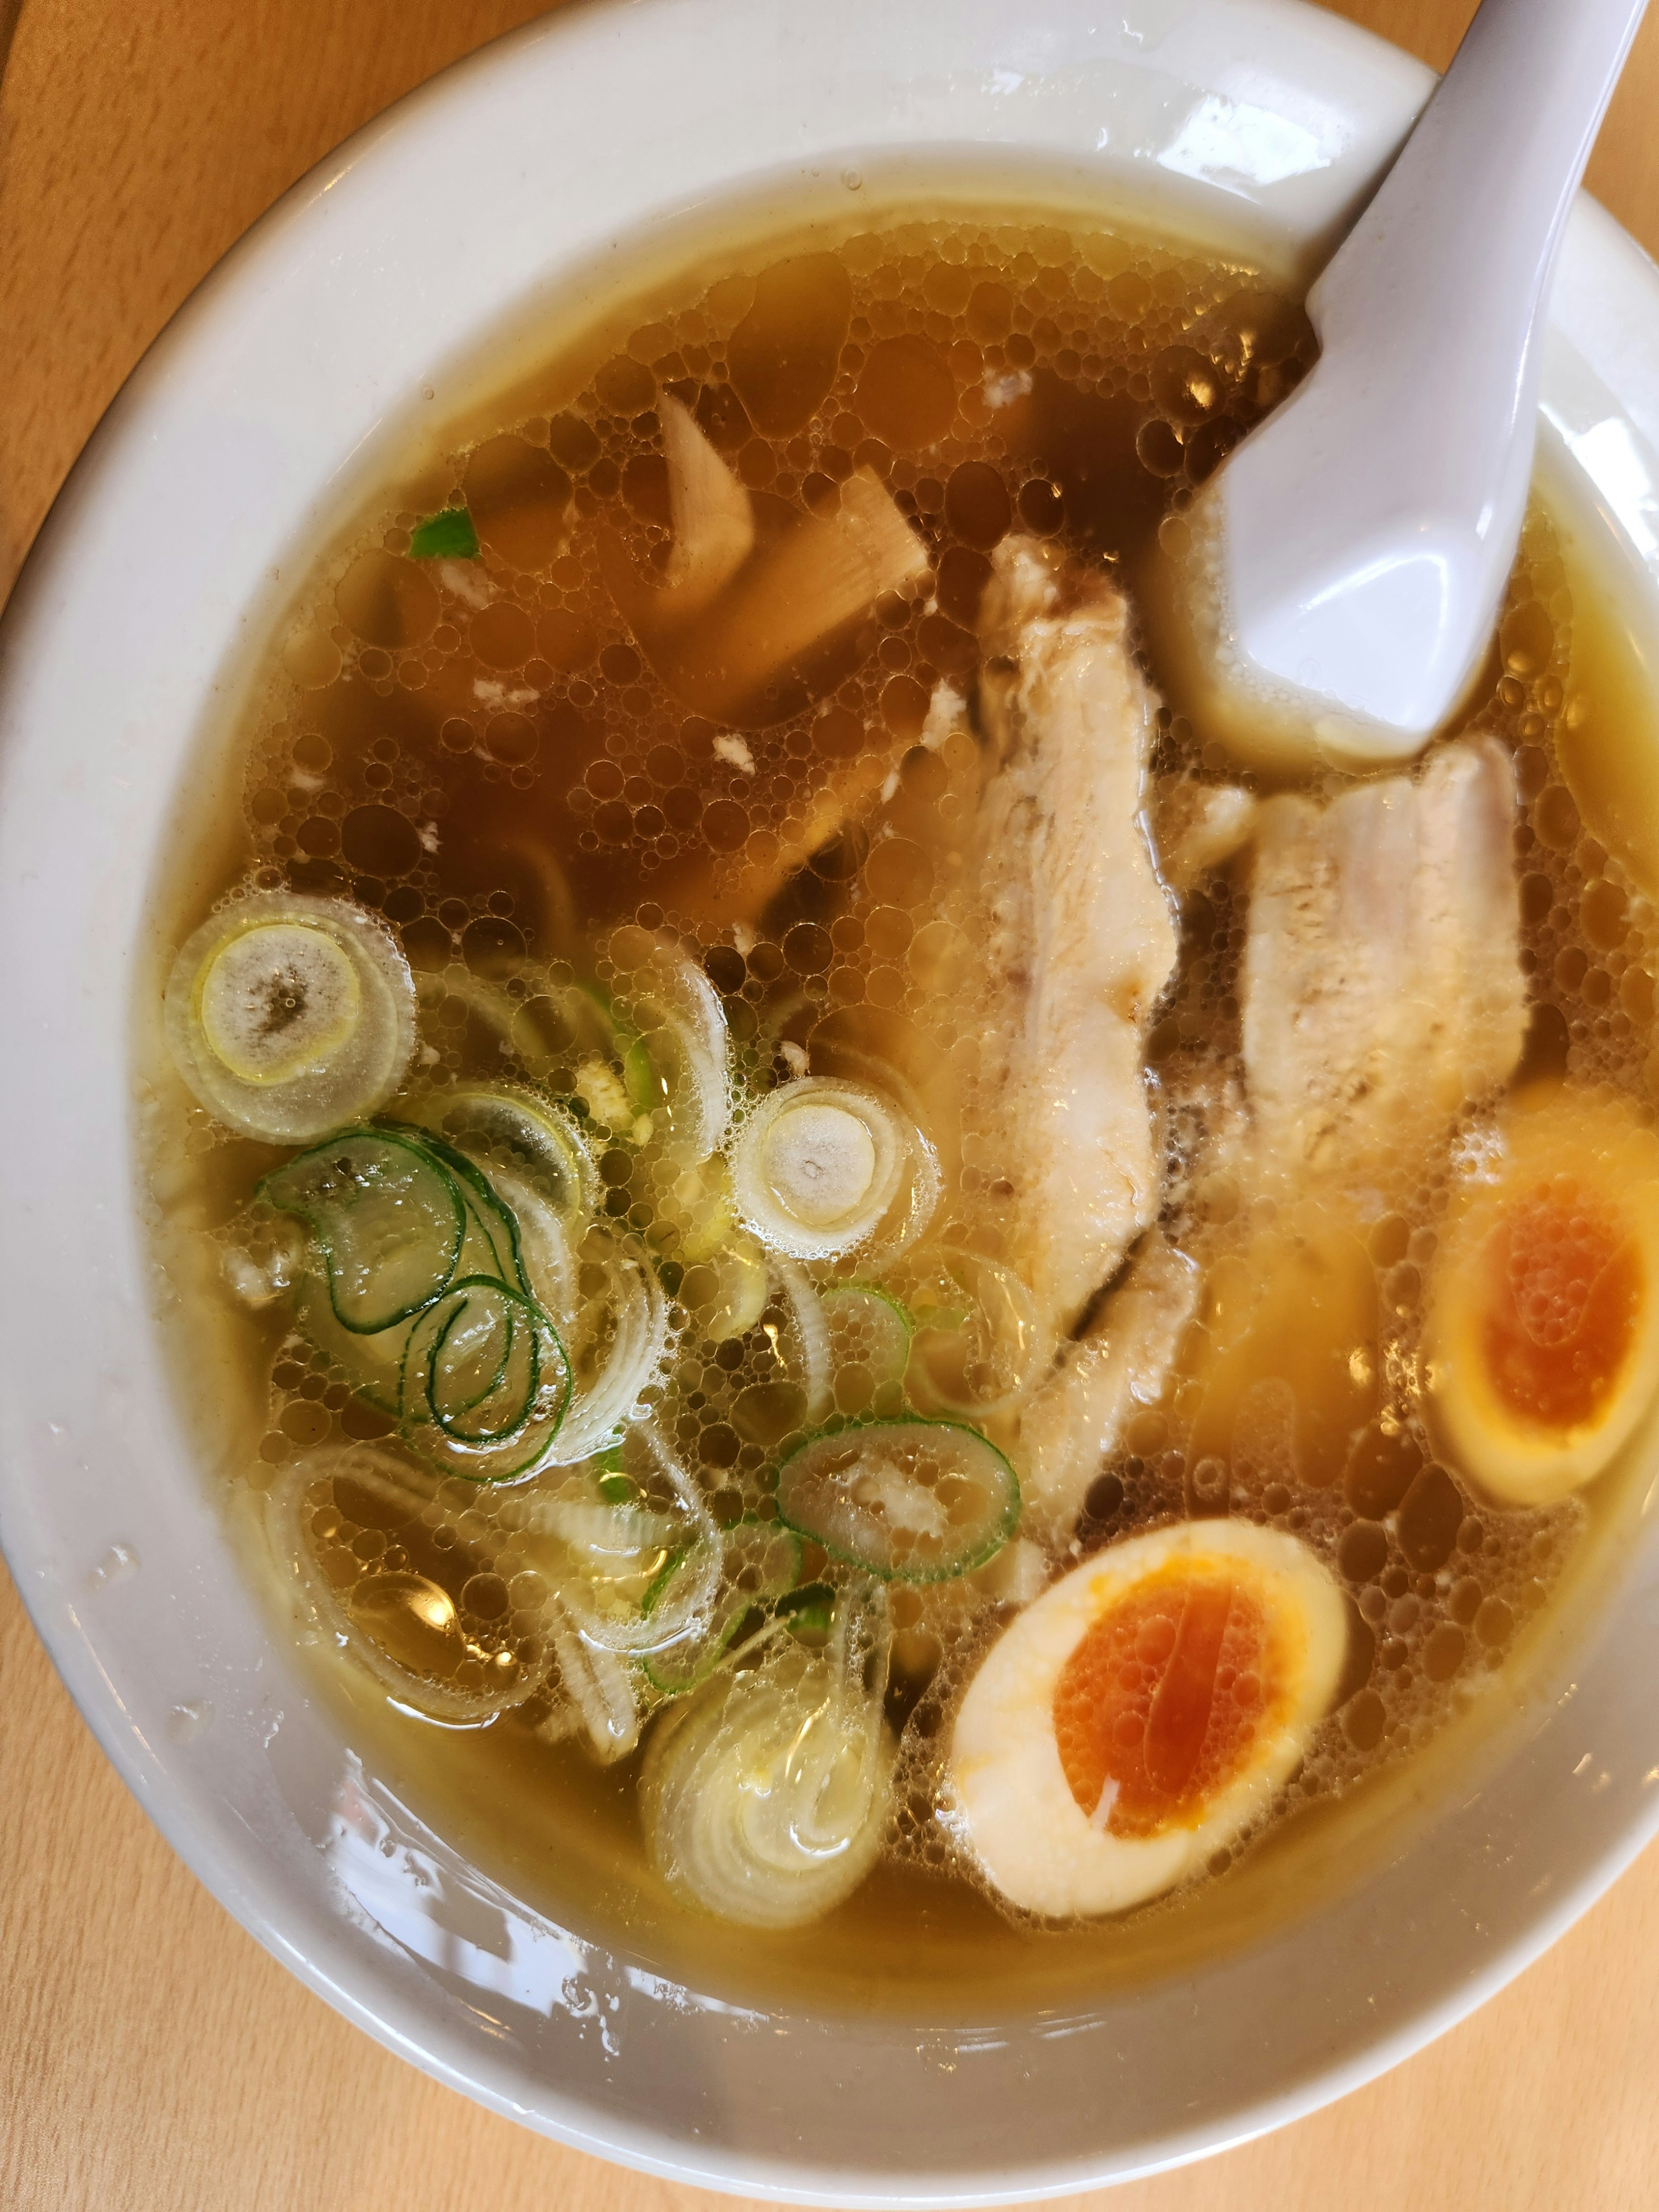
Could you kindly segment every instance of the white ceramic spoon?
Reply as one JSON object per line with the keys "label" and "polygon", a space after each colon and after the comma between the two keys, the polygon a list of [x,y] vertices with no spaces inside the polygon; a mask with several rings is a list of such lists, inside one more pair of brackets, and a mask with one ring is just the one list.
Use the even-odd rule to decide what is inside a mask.
{"label": "white ceramic spoon", "polygon": [[1484,660],[1516,548],[1532,467],[1544,312],[1566,215],[1646,0],[1487,0],[1386,179],[1308,296],[1322,357],[1291,398],[1237,448],[1189,509],[1191,544],[1158,585],[1166,626],[1187,633],[1188,702],[1197,726],[1249,760],[1301,768],[1322,757],[1359,765],[1409,758],[1453,714]]}

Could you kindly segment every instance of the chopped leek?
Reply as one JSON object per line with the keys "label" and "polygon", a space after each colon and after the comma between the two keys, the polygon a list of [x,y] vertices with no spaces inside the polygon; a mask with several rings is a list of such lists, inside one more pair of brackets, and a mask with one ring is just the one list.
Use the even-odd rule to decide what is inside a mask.
{"label": "chopped leek", "polygon": [[660,1875],[679,1895],[726,1920],[759,1928],[793,1929],[820,1918],[852,1894],[876,1862],[887,1821],[896,1747],[882,1709],[890,1637],[884,1591],[868,1583],[842,1595],[826,1648],[815,1653],[791,1636],[773,1638],[754,1666],[726,1668],[659,1718],[648,1743],[640,1790],[647,1850]]}
{"label": "chopped leek", "polygon": [[820,1295],[800,1264],[793,1259],[774,1257],[770,1264],[792,1322],[798,1381],[804,1395],[803,1409],[805,1420],[815,1425],[826,1416],[832,1402],[833,1354],[828,1321]]}
{"label": "chopped leek", "polygon": [[386,1129],[348,1129],[264,1177],[256,1194],[278,1210],[295,1214],[307,1224],[324,1259],[330,1306],[341,1328],[355,1335],[376,1334],[412,1316],[443,1291],[456,1271],[472,1216],[447,1166],[422,1144]]}
{"label": "chopped leek", "polygon": [[393,1091],[408,1063],[415,1041],[415,992],[407,963],[392,934],[375,916],[346,901],[275,892],[241,897],[218,911],[185,942],[174,960],[166,994],[164,1019],[167,1043],[181,1075],[203,1105],[221,1121],[247,1134],[280,1143],[306,1143],[373,1109]]}
{"label": "chopped leek", "polygon": [[550,1449],[547,1464],[574,1465],[605,1449],[639,1413],[646,1394],[660,1373],[669,1342],[668,1301],[653,1269],[635,1253],[594,1231],[587,1241],[590,1254],[597,1249],[600,1288],[570,1324],[568,1343],[574,1377],[570,1412]]}
{"label": "chopped leek", "polygon": [[629,1754],[639,1741],[639,1713],[632,1670],[616,1654],[586,1638],[556,1599],[552,1606],[551,1638],[561,1686],[579,1713],[592,1753],[601,1764],[611,1764]]}
{"label": "chopped leek", "polygon": [[[700,1489],[649,1423],[635,1431],[650,1457],[652,1486],[668,1498],[666,1513],[624,1506],[592,1509],[610,1516],[610,1530],[595,1544],[588,1519],[568,1520],[530,1502],[531,1526],[577,1530],[581,1540],[571,1541],[559,1586],[562,1601],[587,1644],[639,1658],[705,1634],[721,1583],[723,1548],[720,1534]],[[581,1486],[559,1492],[553,1504],[580,1503]]]}
{"label": "chopped leek", "polygon": [[787,1621],[793,1633],[826,1636],[832,1625],[836,1592],[830,1585],[819,1581],[787,1591],[776,1601],[775,1613]]}
{"label": "chopped leek", "polygon": [[592,1211],[599,1186],[592,1163],[572,1120],[559,1108],[525,1085],[467,1084],[429,1096],[416,1109],[417,1118],[477,1163],[487,1176],[503,1167],[528,1182],[558,1215],[569,1221]]}
{"label": "chopped leek", "polygon": [[699,1334],[715,1344],[744,1334],[759,1321],[768,1303],[769,1277],[765,1258],[757,1241],[740,1233],[708,1257],[684,1268],[677,1295],[695,1322]]}
{"label": "chopped leek", "polygon": [[[779,1524],[745,1520],[725,1534],[720,1586],[703,1632],[664,1647],[647,1658],[644,1669],[653,1687],[668,1694],[680,1694],[697,1686],[715,1669],[746,1616],[757,1607],[782,1598],[799,1579],[803,1555],[799,1537]],[[671,1579],[680,1564],[677,1557],[665,1571]]]}
{"label": "chopped leek", "polygon": [[910,1374],[912,1396],[927,1409],[982,1418],[1017,1404],[1045,1369],[1052,1347],[1040,1329],[1034,1301],[1025,1285],[1009,1267],[977,1254],[953,1251],[910,1287],[916,1310],[916,1332]]}
{"label": "chopped leek", "polygon": [[667,1117],[666,1147],[691,1164],[704,1161],[719,1150],[730,1120],[731,1094],[727,1027],[721,1000],[699,965],[676,945],[659,941],[621,979],[615,1008],[627,1095],[637,1115]]}
{"label": "chopped leek", "polygon": [[920,1583],[951,1579],[988,1562],[1014,1532],[1020,1510],[1018,1484],[1006,1456],[975,1431],[958,1422],[905,1419],[855,1423],[809,1439],[786,1459],[779,1471],[778,1506],[784,1522],[821,1543],[831,1555],[885,1579]]}
{"label": "chopped leek", "polygon": [[804,1078],[781,1086],[761,1102],[739,1130],[730,1151],[734,1200],[747,1224],[769,1248],[801,1260],[825,1261],[867,1245],[884,1229],[884,1256],[913,1240],[937,1201],[938,1177],[931,1147],[901,1112],[871,1089],[836,1079]]}
{"label": "chopped leek", "polygon": [[914,1322],[902,1302],[880,1287],[860,1283],[828,1285],[819,1294],[829,1332],[832,1362],[837,1375],[854,1368],[866,1370],[874,1389],[902,1382],[908,1362]]}
{"label": "chopped leek", "polygon": [[534,1301],[494,1277],[470,1276],[459,1280],[421,1312],[409,1335],[403,1364],[399,1411],[407,1438],[422,1455],[448,1471],[477,1481],[501,1480],[545,1465],[572,1394],[569,1365],[554,1322]]}

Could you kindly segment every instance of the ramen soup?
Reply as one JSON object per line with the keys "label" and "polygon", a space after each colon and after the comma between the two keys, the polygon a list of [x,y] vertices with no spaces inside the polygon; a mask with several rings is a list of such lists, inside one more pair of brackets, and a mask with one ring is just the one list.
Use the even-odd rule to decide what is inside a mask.
{"label": "ramen soup", "polygon": [[885,1958],[1133,1946],[1150,1911],[1171,1925],[1476,1710],[1571,1574],[1659,1380],[1659,1160],[1649,1088],[1659,922],[1612,824],[1629,817],[1583,557],[1535,504],[1486,675],[1461,724],[1397,773],[1267,784],[1192,727],[1138,611],[1206,479],[1315,358],[1299,302],[1247,266],[1087,225],[894,219],[884,228],[783,239],[661,288],[602,331],[558,336],[319,548],[167,871],[148,1144],[180,1375],[262,1568],[358,1732],[425,1813],[570,1916],[804,1979]]}

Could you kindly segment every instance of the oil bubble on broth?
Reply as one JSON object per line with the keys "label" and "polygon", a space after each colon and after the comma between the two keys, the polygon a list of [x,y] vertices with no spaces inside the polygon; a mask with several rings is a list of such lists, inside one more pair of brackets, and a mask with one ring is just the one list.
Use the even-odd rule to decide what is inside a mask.
{"label": "oil bubble on broth", "polygon": [[[988,1871],[954,1746],[965,1698],[994,1652],[1073,1577],[1110,1578],[1129,1540],[1216,1521],[1268,1534],[1199,1548],[1124,1600],[1123,1677],[1078,1825],[1084,1855],[1155,1798],[1193,1834],[1233,1789],[1203,1864],[1147,1880],[1166,1917],[1314,1806],[1346,1798],[1478,1705],[1568,1573],[1599,1493],[1502,1503],[1458,1462],[1427,1329],[1448,1224],[1503,1154],[1503,1110],[1613,1097],[1650,1127],[1659,921],[1626,865],[1584,826],[1565,762],[1594,692],[1558,527],[1534,502],[1480,702],[1412,783],[1429,871],[1442,756],[1500,782],[1515,1044],[1494,1076],[1358,1146],[1346,1108],[1295,1156],[1269,1156],[1250,1060],[1271,823],[1334,840],[1354,781],[1334,773],[1290,793],[1242,774],[1164,696],[1133,611],[1143,577],[1198,488],[1315,358],[1302,307],[1246,266],[1029,216],[1000,223],[929,218],[740,258],[716,281],[663,292],[604,358],[548,341],[532,405],[467,422],[416,507],[372,508],[311,578],[240,728],[241,812],[209,826],[226,930],[249,928],[245,901],[332,902],[396,947],[415,1012],[408,1063],[354,1120],[281,1145],[163,1092],[149,1133],[174,1324],[228,1346],[222,1465],[297,1617],[323,1638],[337,1687],[418,1777],[433,1820],[491,1828],[515,1875],[666,1943],[678,1916],[724,1915],[794,1974],[825,1928],[902,1959],[1041,1942],[1053,1920]],[[1079,1186],[1082,1292],[1051,1295],[1032,1249],[1061,1234],[1024,1158],[1031,1006],[1070,987],[1060,953],[1021,965],[1067,865],[1062,821],[1049,880],[986,845],[986,823],[1050,820],[1065,684],[1092,711],[1113,684],[1122,842],[1149,899],[1143,969],[1097,988],[1099,1156],[1150,1167],[1116,1217]],[[1341,1601],[1340,1661],[1301,1734],[1276,1739],[1272,1666],[1291,1668],[1301,1629],[1250,1578],[1280,1543]],[[1264,1755],[1182,1746],[1169,1704],[1182,1681]],[[1115,912],[1130,860],[1070,912]],[[283,1000],[297,1035],[351,1022]],[[289,988],[276,946],[237,968]],[[168,919],[178,945],[203,923],[202,901]]]}

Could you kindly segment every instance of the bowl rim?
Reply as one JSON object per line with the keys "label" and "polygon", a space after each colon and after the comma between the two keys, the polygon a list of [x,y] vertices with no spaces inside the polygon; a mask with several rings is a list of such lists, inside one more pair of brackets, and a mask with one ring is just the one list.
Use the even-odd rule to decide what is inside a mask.
{"label": "bowl rim", "polygon": [[[1186,2163],[1301,2117],[1382,2072],[1455,2023],[1536,1958],[1607,1886],[1659,1828],[1659,1796],[1626,1783],[1606,1802],[1620,1809],[1571,1882],[1541,1898],[1482,1964],[1329,2063],[1121,2155],[1082,2154],[938,2173],[806,2157],[696,2141],[684,2129],[634,2124],[556,2087],[532,2106],[520,2077],[489,2069],[478,2041],[433,2025],[416,1984],[372,1974],[327,1942],[270,1881],[265,1844],[204,1820],[204,1773],[188,1727],[162,1740],[156,1708],[133,1693],[133,1652],[149,1648],[130,1593],[152,1585],[125,1572],[110,1501],[85,1462],[131,1421],[136,1452],[164,1462],[177,1437],[134,1348],[145,1280],[132,1224],[111,1228],[93,1279],[112,1308],[97,1338],[100,1429],[52,1421],[24,1354],[29,1333],[17,1294],[0,1295],[0,1540],[40,1638],[105,1752],[174,1850],[254,1937],[337,2009],[439,2080],[565,2142],[678,2180],[800,2203],[966,2206],[1054,2196]],[[337,285],[378,195],[409,186],[421,137],[434,119],[482,122],[503,106],[523,131],[533,88],[610,76],[632,54],[657,61],[707,32],[714,0],[589,1],[499,40],[404,98],[299,181],[224,258],[149,349],[89,442],[40,533],[0,627],[0,927],[66,933],[52,972],[0,981],[12,1035],[37,1035],[58,1017],[67,979],[100,1012],[125,1000],[127,968],[87,985],[109,942],[77,928],[36,864],[26,830],[33,809],[67,821],[91,788],[110,811],[119,755],[95,779],[53,752],[65,702],[109,708],[125,592],[153,615],[159,587],[137,583],[141,552],[118,542],[187,428],[196,441],[181,498],[210,507],[215,471],[270,488],[288,458],[280,444],[248,459],[264,425],[237,378],[284,287]],[[1545,420],[1657,595],[1659,538],[1649,526],[1659,472],[1659,271],[1594,204],[1581,201],[1569,233],[1546,362]],[[1433,83],[1428,72],[1355,27],[1294,0],[1201,0],[1195,8],[1148,9],[1167,38],[1217,39],[1244,57],[1297,53],[1263,98],[1318,100],[1321,66],[1369,86],[1347,153],[1303,173],[1224,186],[1264,221],[1329,226],[1358,195]],[[1060,66],[1036,33],[996,27],[990,5],[962,10],[957,35],[982,64],[978,83],[917,90],[935,24],[902,33],[872,0],[855,0],[837,33],[842,67],[872,66],[909,35],[927,50],[908,81],[914,100],[957,100],[975,125]],[[240,584],[202,618],[212,638],[188,684],[201,720],[220,714],[256,618]],[[0,1102],[0,1201],[20,1224],[41,1217],[16,1165],[39,1100]],[[58,1149],[131,1120],[125,1068],[100,1067],[94,1053],[76,1066],[89,1109]],[[338,500],[350,452],[285,511],[281,544]],[[137,699],[119,733],[128,756],[149,744],[169,698],[160,690]],[[326,390],[328,367],[306,337],[283,359],[304,391]],[[358,413],[388,425],[405,398],[388,384],[357,393]],[[158,1528],[203,1540],[199,1502],[170,1501]],[[198,581],[211,547],[184,556],[169,541],[154,563]],[[718,0],[725,21],[739,28],[765,19],[762,0]],[[1592,443],[1598,426],[1615,419],[1629,427],[1628,452],[1611,457]],[[1081,0],[1051,0],[1044,18],[1080,39]],[[1659,1575],[1634,1573],[1620,1613],[1639,1603]],[[1327,196],[1316,220],[1285,191]],[[515,172],[503,161],[489,189],[508,191]],[[507,281],[487,262],[475,289]]]}

